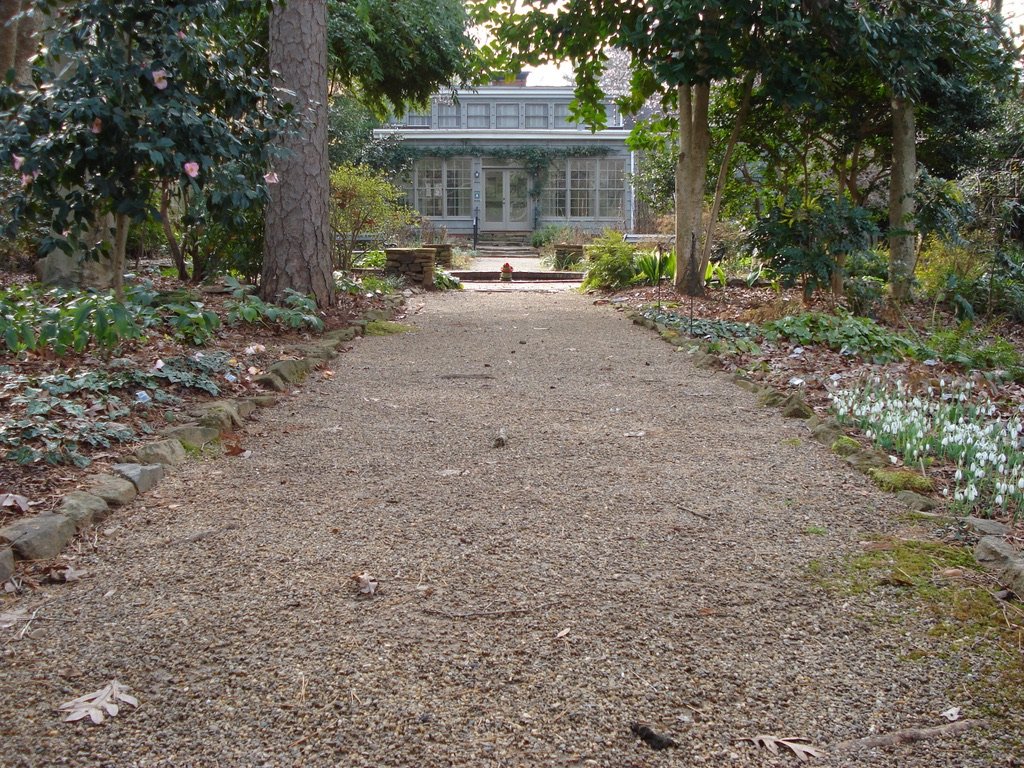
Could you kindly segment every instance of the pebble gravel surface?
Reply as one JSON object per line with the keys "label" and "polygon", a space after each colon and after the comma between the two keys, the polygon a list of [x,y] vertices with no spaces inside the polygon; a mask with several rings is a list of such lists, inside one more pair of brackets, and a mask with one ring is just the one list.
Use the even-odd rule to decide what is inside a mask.
{"label": "pebble gravel surface", "polygon": [[[755,398],[594,300],[572,293],[464,292],[414,297],[408,309],[412,333],[366,338],[274,408],[261,410],[241,438],[250,456],[197,457],[101,525],[96,551],[75,561],[87,574],[78,582],[28,593],[18,604],[42,616],[20,640],[11,629],[0,634],[0,764],[7,766],[337,766],[347,767],[534,766],[769,766],[798,764],[792,753],[773,754],[740,739],[761,734],[804,737],[823,748],[849,738],[943,723],[939,713],[958,703],[969,662],[931,649],[923,618],[900,617],[884,592],[846,597],[825,589],[811,565],[837,562],[900,516],[894,501],[807,437],[806,426],[758,406]],[[954,738],[817,758],[815,766],[1011,766],[991,725]],[[114,680],[126,685],[141,702],[99,725],[62,722],[57,705]],[[658,752],[636,736],[642,725],[676,744]],[[379,583],[375,595],[361,595],[353,575],[366,572]]]}

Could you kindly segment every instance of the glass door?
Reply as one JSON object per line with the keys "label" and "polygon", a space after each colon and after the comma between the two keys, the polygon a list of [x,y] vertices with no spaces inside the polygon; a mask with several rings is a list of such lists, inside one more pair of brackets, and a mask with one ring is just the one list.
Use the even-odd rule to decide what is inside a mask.
{"label": "glass door", "polygon": [[484,223],[490,229],[525,229],[529,227],[529,177],[525,170],[512,168],[484,168]]}

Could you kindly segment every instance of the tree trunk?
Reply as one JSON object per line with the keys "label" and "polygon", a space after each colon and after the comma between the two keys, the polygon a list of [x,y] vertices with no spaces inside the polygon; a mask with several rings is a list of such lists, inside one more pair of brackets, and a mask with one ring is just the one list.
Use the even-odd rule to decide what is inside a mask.
{"label": "tree trunk", "polygon": [[700,266],[699,248],[702,234],[702,207],[707,169],[707,159],[710,142],[710,131],[708,121],[708,106],[710,87],[707,83],[678,87],[680,139],[680,151],[676,169],[676,263],[675,284],[677,289],[687,295],[700,296],[704,294],[704,273]]}
{"label": "tree trunk", "polygon": [[40,11],[33,8],[31,2],[24,2],[22,10],[26,13],[18,22],[14,66],[14,84],[19,87],[28,87],[33,85],[31,59],[37,52],[39,48],[39,42],[37,34],[41,27]]}
{"label": "tree trunk", "polygon": [[127,240],[130,226],[130,216],[123,214],[115,214],[115,232],[112,257],[113,279],[112,286],[115,298],[120,301],[124,300],[124,290],[123,281],[125,268]]}
{"label": "tree trunk", "polygon": [[910,300],[915,260],[915,202],[914,197],[917,167],[916,158],[916,133],[914,105],[906,98],[894,98],[892,102],[893,163],[890,185],[889,214],[890,235],[889,279],[892,298],[898,301]]}
{"label": "tree trunk", "polygon": [[21,0],[0,0],[0,41],[0,78],[5,77],[15,66],[17,51],[18,29],[20,19],[16,18],[21,10]]}
{"label": "tree trunk", "polygon": [[303,0],[285,3],[274,1],[270,17],[270,68],[276,73],[278,86],[294,94],[291,98],[301,122],[297,130],[282,139],[281,144],[286,151],[274,164],[279,181],[270,187],[270,198],[267,206],[261,292],[264,299],[272,301],[280,299],[286,289],[313,295],[319,307],[332,306],[335,301],[328,206],[329,194],[329,167],[327,149],[327,43],[325,0]]}
{"label": "tree trunk", "polygon": [[734,122],[733,126],[720,167],[714,195],[712,207],[710,212],[700,266],[700,274],[704,275],[708,265],[713,244],[714,234],[731,165],[732,156],[750,110],[752,92],[755,76],[755,72],[751,71],[746,75],[742,84],[742,94],[740,107]]}

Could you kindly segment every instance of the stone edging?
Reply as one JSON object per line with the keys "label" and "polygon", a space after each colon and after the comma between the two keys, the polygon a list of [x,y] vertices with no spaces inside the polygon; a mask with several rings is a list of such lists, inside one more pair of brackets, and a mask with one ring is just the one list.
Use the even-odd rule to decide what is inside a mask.
{"label": "stone edging", "polygon": [[[1017,553],[1005,538],[1009,528],[999,522],[974,517],[956,518],[931,512],[941,505],[934,499],[905,489],[896,494],[897,500],[913,511],[954,522],[960,519],[980,539],[974,550],[975,560],[982,566],[994,574],[999,582],[1024,601],[1024,557]],[[833,419],[821,420],[798,393],[784,394],[770,385],[762,384],[737,371],[731,375],[731,381],[737,386],[758,396],[761,406],[779,408],[784,417],[805,420],[814,440],[832,450],[844,432],[842,426]],[[705,350],[699,342],[647,317],[634,310],[627,309],[623,312],[634,324],[656,331],[662,339],[686,352],[695,366],[699,368],[723,371],[724,365],[720,357]],[[844,453],[833,451],[854,468],[869,475],[872,470],[888,469],[891,465],[887,455],[875,448],[860,448]]]}
{"label": "stone edging", "polygon": [[[274,405],[279,397],[274,394],[259,394],[247,398],[217,400],[201,403],[190,412],[191,422],[169,426],[160,432],[160,439],[140,445],[121,463],[113,465],[110,473],[95,474],[84,483],[86,489],[71,491],[63,496],[56,510],[18,519],[0,529],[0,585],[14,575],[16,561],[44,560],[56,557],[76,534],[105,519],[113,509],[125,505],[160,482],[168,470],[186,460],[188,450],[196,450],[241,427],[257,408]],[[363,333],[368,322],[391,319],[406,300],[400,294],[384,297],[388,310],[370,310],[352,326],[327,332],[315,340],[289,350],[290,355],[271,364],[266,372],[254,378],[254,383],[276,392],[285,392],[289,385],[302,381],[308,373],[338,355],[340,346]]]}

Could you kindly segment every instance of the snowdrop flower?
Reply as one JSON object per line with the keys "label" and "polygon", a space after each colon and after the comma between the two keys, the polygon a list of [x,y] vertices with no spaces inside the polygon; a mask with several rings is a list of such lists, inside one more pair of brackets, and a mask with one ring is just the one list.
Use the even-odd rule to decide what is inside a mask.
{"label": "snowdrop flower", "polygon": [[183,164],[184,171],[189,177],[194,179],[199,175],[200,167],[198,163],[194,161],[190,161]]}
{"label": "snowdrop flower", "polygon": [[154,86],[159,90],[164,90],[169,86],[167,70],[161,69],[151,71]]}

